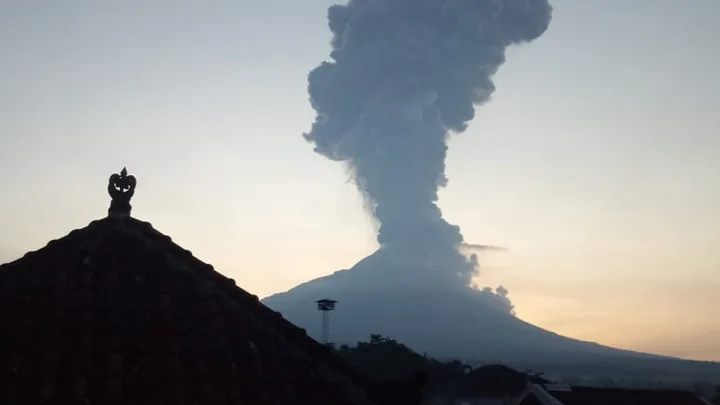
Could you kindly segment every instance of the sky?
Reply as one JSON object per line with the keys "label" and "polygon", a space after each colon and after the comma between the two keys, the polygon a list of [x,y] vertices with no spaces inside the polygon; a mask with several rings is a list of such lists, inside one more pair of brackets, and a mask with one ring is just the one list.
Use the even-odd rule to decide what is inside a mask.
{"label": "sky", "polygon": [[[328,57],[330,36],[325,19],[330,0],[203,1],[163,0],[33,2],[0,0],[0,229],[0,262],[8,262],[107,214],[107,177],[125,166],[138,178],[132,216],[145,220],[251,292],[262,297],[288,289],[301,282],[351,266],[376,249],[376,229],[343,165],[316,155],[302,137],[315,118],[306,94],[307,72]],[[561,334],[623,348],[720,362],[720,156],[720,80],[716,70],[720,60],[720,3],[715,0],[648,0],[553,0],[554,16],[548,32],[531,44],[512,48],[495,78],[497,90],[464,133],[452,138],[447,163],[448,187],[441,192],[440,205],[447,220],[460,225],[467,242],[507,246],[506,251],[482,255],[479,285],[506,286],[521,318]]]}

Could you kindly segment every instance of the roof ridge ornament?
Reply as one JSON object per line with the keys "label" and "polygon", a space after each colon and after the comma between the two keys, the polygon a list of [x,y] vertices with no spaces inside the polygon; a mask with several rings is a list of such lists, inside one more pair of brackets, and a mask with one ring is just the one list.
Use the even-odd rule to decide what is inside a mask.
{"label": "roof ridge ornament", "polygon": [[109,179],[108,192],[112,199],[108,213],[109,216],[124,217],[130,216],[131,208],[130,200],[133,197],[137,181],[133,175],[128,175],[126,168],[124,166],[120,173],[112,174]]}

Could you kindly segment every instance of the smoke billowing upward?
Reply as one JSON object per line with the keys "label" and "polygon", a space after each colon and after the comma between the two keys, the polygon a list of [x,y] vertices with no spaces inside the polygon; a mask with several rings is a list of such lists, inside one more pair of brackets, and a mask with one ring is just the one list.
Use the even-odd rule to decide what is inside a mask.
{"label": "smoke billowing upward", "polygon": [[505,50],[510,45],[534,40],[545,32],[551,20],[551,8],[546,0],[351,0],[345,5],[335,5],[328,9],[329,27],[333,35],[331,61],[322,63],[309,74],[309,94],[318,118],[305,138],[315,144],[315,151],[331,159],[346,162],[379,225],[378,238],[382,250],[397,257],[433,259],[433,270],[418,270],[467,287],[476,271],[476,257],[465,258],[457,249],[464,241],[459,227],[444,220],[437,204],[439,188],[446,186],[445,163],[448,134],[463,132],[475,114],[475,106],[488,101],[495,88],[491,78],[505,59]]}

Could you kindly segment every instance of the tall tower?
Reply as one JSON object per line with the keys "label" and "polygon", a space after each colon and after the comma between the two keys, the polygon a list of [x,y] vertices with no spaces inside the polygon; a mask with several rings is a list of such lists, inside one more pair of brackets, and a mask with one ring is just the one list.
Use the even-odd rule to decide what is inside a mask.
{"label": "tall tower", "polygon": [[325,344],[329,342],[329,312],[335,310],[335,305],[337,301],[325,298],[317,301],[316,302],[318,310],[322,312],[322,322],[321,343]]}

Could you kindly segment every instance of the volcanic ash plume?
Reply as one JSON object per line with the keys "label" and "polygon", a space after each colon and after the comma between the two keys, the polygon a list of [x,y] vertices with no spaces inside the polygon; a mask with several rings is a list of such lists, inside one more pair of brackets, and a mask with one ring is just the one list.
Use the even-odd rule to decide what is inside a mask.
{"label": "volcanic ash plume", "polygon": [[395,257],[406,257],[410,263],[433,258],[433,270],[412,270],[467,287],[476,271],[476,259],[462,256],[457,249],[464,242],[459,227],[445,221],[437,204],[439,187],[446,186],[445,163],[448,133],[464,131],[475,113],[474,106],[486,102],[495,89],[491,77],[505,60],[505,49],[510,45],[534,40],[545,32],[551,19],[551,8],[546,0],[351,0],[345,5],[335,5],[328,9],[329,28],[333,32],[331,61],[322,63],[309,74],[310,100],[318,115],[311,130],[303,136],[315,145],[315,151],[331,159],[347,162],[355,181],[379,224],[378,239],[382,251]]}

